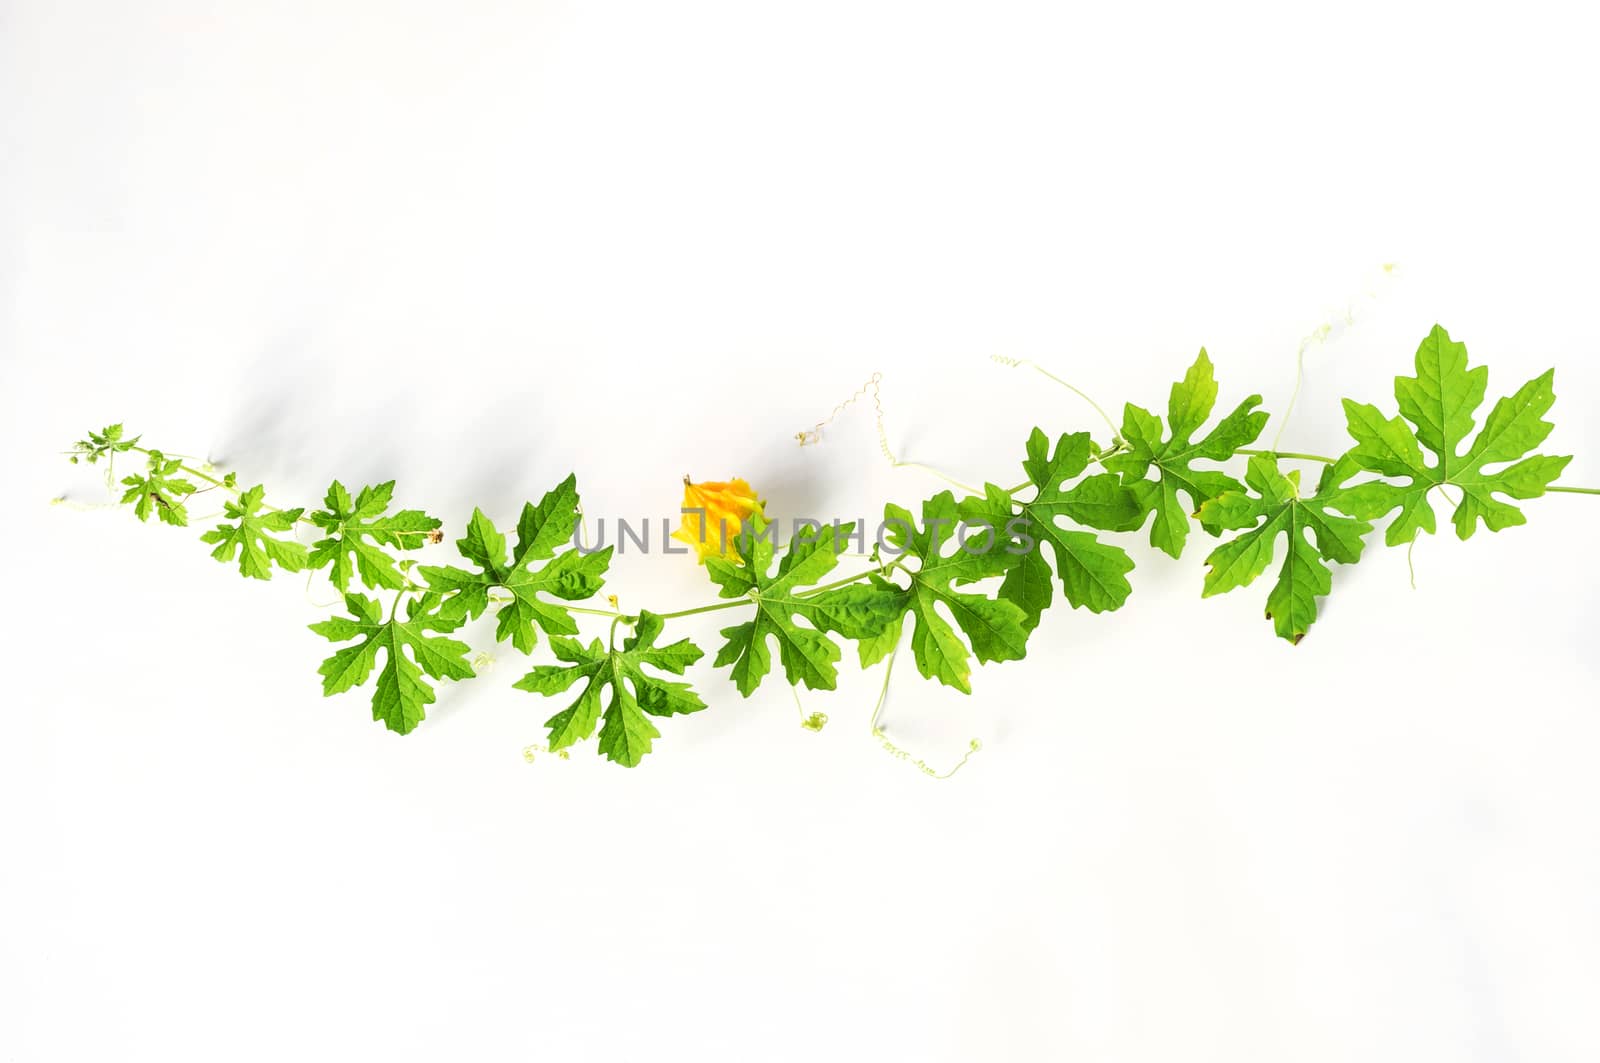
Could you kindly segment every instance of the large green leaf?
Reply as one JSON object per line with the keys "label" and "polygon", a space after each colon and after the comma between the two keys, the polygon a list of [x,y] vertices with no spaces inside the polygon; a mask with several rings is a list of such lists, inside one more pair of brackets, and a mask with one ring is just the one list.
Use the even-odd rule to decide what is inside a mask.
{"label": "large green leaf", "polygon": [[[649,718],[697,712],[706,706],[687,684],[660,679],[643,671],[645,665],[679,675],[702,656],[702,651],[687,639],[660,648],[654,645],[664,626],[661,617],[645,611],[638,616],[633,635],[624,641],[621,648],[607,648],[596,638],[587,647],[575,640],[558,637],[549,640],[559,665],[538,665],[514,685],[519,689],[547,696],[560,693],[583,681],[577,699],[546,722],[551,750],[563,749],[594,734],[596,723],[601,723],[598,750],[611,761],[630,767],[638,765],[660,733]],[[602,699],[609,691],[609,699],[602,708]]]}
{"label": "large green leaf", "polygon": [[[577,626],[568,609],[541,596],[576,602],[591,598],[601,590],[612,553],[611,546],[587,554],[573,547],[557,554],[556,548],[571,537],[579,516],[575,476],[571,476],[547,494],[538,506],[525,504],[518,526],[517,545],[508,555],[506,538],[483,512],[475,509],[464,537],[456,542],[461,555],[478,566],[476,572],[452,566],[419,566],[418,571],[432,589],[444,596],[443,610],[446,616],[478,617],[490,606],[489,591],[500,587],[512,596],[497,612],[497,641],[510,640],[518,650],[527,654],[537,644],[537,627],[552,636],[577,634]],[[548,559],[544,566],[533,564]]]}
{"label": "large green leaf", "polygon": [[715,661],[717,667],[731,666],[731,675],[742,695],[749,697],[771,669],[770,641],[776,641],[787,682],[817,690],[834,690],[841,650],[826,632],[832,631],[854,640],[873,636],[894,618],[893,605],[861,584],[807,592],[836,567],[840,540],[847,541],[855,525],[825,526],[794,536],[775,573],[771,571],[775,552],[770,525],[758,514],[749,519],[737,542],[737,555],[726,558],[712,557],[707,560],[708,573],[724,598],[748,597],[754,606],[753,619],[721,630],[726,641]]}
{"label": "large green leaf", "polygon": [[1524,500],[1543,495],[1572,458],[1530,454],[1554,429],[1544,416],[1554,405],[1553,369],[1527,382],[1512,396],[1499,399],[1470,447],[1461,448],[1475,426],[1475,416],[1486,396],[1488,368],[1468,368],[1467,350],[1437,324],[1415,353],[1416,377],[1396,377],[1395,392],[1401,417],[1385,417],[1375,406],[1344,399],[1348,430],[1357,443],[1349,455],[1360,468],[1383,476],[1346,487],[1335,493],[1331,503],[1342,512],[1370,521],[1399,510],[1384,536],[1391,546],[1412,542],[1419,533],[1437,530],[1430,494],[1436,489],[1447,496],[1450,485],[1462,493],[1452,518],[1459,539],[1473,535],[1480,519],[1492,532],[1527,522],[1521,509],[1495,496]]}
{"label": "large green leaf", "polygon": [[437,597],[431,594],[408,601],[404,620],[393,614],[385,621],[378,602],[356,593],[343,596],[349,617],[339,617],[310,625],[311,630],[334,642],[360,641],[338,650],[320,666],[325,696],[341,693],[363,684],[372,673],[381,652],[385,659],[376,681],[372,702],[373,720],[383,722],[389,730],[406,735],[424,719],[425,707],[436,700],[433,688],[424,678],[462,680],[475,675],[467,660],[468,644],[428,632],[452,632],[463,620],[442,616]]}
{"label": "large green leaf", "polygon": [[1371,524],[1330,512],[1328,506],[1341,481],[1355,470],[1347,461],[1326,467],[1315,495],[1301,498],[1299,470],[1283,475],[1272,456],[1251,457],[1245,478],[1250,491],[1228,492],[1204,505],[1201,515],[1207,526],[1231,530],[1249,528],[1245,533],[1223,543],[1208,555],[1203,596],[1208,597],[1251,584],[1273,560],[1276,540],[1280,535],[1287,539],[1287,552],[1277,580],[1267,599],[1266,614],[1280,637],[1298,644],[1318,616],[1317,600],[1331,591],[1331,571],[1323,560],[1352,565],[1359,560]]}
{"label": "large green leaf", "polygon": [[1053,599],[1050,565],[1044,558],[1044,544],[1050,545],[1065,598],[1072,606],[1098,613],[1119,608],[1132,591],[1126,576],[1135,565],[1124,549],[1102,541],[1093,533],[1061,526],[1062,520],[1097,529],[1123,531],[1138,529],[1146,513],[1133,491],[1113,472],[1083,477],[1096,450],[1087,433],[1061,434],[1052,453],[1048,437],[1036,426],[1027,442],[1027,459],[1023,464],[1034,492],[1031,500],[1015,500],[1010,492],[989,484],[984,497],[964,499],[960,508],[964,522],[994,526],[1002,549],[1020,543],[1023,556],[1007,570],[998,596],[1016,603],[1025,613],[1025,626],[1030,632]]}
{"label": "large green leaf", "polygon": [[[1203,349],[1183,379],[1173,385],[1169,398],[1167,424],[1170,434],[1164,438],[1161,418],[1138,406],[1126,404],[1121,435],[1126,451],[1105,459],[1104,468],[1122,475],[1124,483],[1132,489],[1144,515],[1154,513],[1149,542],[1175,558],[1180,556],[1188,536],[1190,515],[1200,512],[1206,502],[1243,485],[1218,470],[1194,469],[1194,461],[1223,462],[1259,437],[1268,415],[1254,410],[1262,401],[1259,395],[1250,395],[1198,442],[1192,438],[1210,417],[1219,390],[1207,352]],[[1179,499],[1180,492],[1190,498],[1187,507]]]}
{"label": "large green leaf", "polygon": [[[876,633],[861,641],[859,652],[864,667],[880,659],[898,643],[905,616],[914,617],[911,648],[921,675],[970,694],[970,659],[975,656],[980,663],[1022,659],[1029,634],[1026,612],[1013,601],[955,589],[1003,573],[1020,562],[1024,553],[1010,549],[1004,535],[991,544],[979,529],[962,546],[960,509],[948,490],[923,503],[921,528],[907,510],[891,504],[884,509],[886,542],[899,554],[897,574],[908,581],[905,587],[876,576],[856,592],[858,610],[875,619]],[[941,615],[940,608],[948,609],[955,627]],[[955,628],[967,637],[965,644]]]}
{"label": "large green leaf", "polygon": [[426,543],[429,533],[440,527],[441,522],[420,510],[404,510],[391,514],[386,513],[393,496],[395,481],[363,487],[353,500],[344,485],[335,479],[327,491],[324,509],[309,513],[309,521],[329,534],[313,545],[307,562],[313,570],[331,565],[330,579],[342,592],[348,590],[352,576],[358,576],[367,588],[401,589],[406,580],[385,548],[416,550]]}

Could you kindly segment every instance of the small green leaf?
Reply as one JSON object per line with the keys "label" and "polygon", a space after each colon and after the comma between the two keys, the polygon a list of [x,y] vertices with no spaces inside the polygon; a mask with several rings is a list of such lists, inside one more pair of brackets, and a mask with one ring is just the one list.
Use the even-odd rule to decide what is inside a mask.
{"label": "small green leaf", "polygon": [[[181,460],[167,458],[161,452],[152,450],[147,454],[147,470],[145,475],[128,475],[121,480],[127,489],[120,500],[124,504],[132,503],[137,518],[144,522],[154,513],[162,522],[177,526],[187,526],[188,520],[186,507],[180,500],[194,493],[196,488],[193,483],[178,476],[182,468]],[[101,453],[108,453],[119,448],[114,445]],[[105,431],[120,430],[120,426],[111,426]]]}
{"label": "small green leaf", "polygon": [[74,443],[74,461],[81,459],[95,465],[102,457],[107,457],[134,449],[141,437],[124,438],[124,427],[120,423],[107,426],[99,432],[88,431],[85,438]]}

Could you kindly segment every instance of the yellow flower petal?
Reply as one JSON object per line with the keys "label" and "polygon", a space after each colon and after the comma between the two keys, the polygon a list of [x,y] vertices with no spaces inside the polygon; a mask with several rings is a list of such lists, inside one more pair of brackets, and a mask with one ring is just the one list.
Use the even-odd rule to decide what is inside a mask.
{"label": "yellow flower petal", "polygon": [[686,475],[682,509],[696,511],[683,513],[681,526],[671,537],[690,546],[696,553],[698,561],[703,564],[708,557],[738,555],[734,545],[745,521],[754,514],[765,516],[762,502],[747,482],[737,478],[724,482],[692,482]]}

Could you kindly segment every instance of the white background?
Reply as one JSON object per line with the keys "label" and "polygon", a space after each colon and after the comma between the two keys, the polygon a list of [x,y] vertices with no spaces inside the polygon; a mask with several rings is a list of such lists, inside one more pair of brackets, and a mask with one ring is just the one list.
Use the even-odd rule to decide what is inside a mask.
{"label": "white background", "polygon": [[[57,454],[85,429],[119,419],[171,450],[211,454],[285,504],[316,502],[328,482],[399,479],[401,500],[441,515],[453,540],[474,503],[504,521],[572,469],[593,514],[672,514],[682,474],[749,477],[780,514],[869,515],[942,486],[881,459],[870,413],[853,407],[813,449],[792,438],[880,369],[890,444],[961,479],[1015,482],[1027,429],[1099,428],[1086,406],[1033,372],[996,367],[988,354],[1035,359],[1110,404],[1164,405],[1167,385],[1206,344],[1230,404],[1257,389],[1281,412],[1302,336],[1355,306],[1355,323],[1308,353],[1306,386],[1283,447],[1341,448],[1340,395],[1392,405],[1391,380],[1437,320],[1491,367],[1490,398],[1557,366],[1555,453],[1576,453],[1566,482],[1599,485],[1594,36],[1559,7],[1113,5],[885,3],[10,3],[0,4],[0,301],[8,602],[0,808],[0,1059],[545,1059],[1594,1060],[1600,1053],[1594,536],[1600,499],[1562,495],[1527,503],[1528,527],[1421,543],[1412,593],[1403,554],[1374,540],[1298,649],[1276,640],[1260,614],[1268,583],[1202,602],[1203,536],[1175,563],[1133,539],[1135,596],[1112,618],[1057,607],[1020,663],[981,668],[966,699],[897,668],[884,723],[891,738],[942,769],[976,736],[986,748],[954,779],[936,783],[878,749],[866,726],[880,674],[846,666],[836,695],[802,695],[832,723],[810,735],[780,684],[745,702],[707,661],[691,673],[712,709],[670,722],[642,768],[520,755],[556,706],[510,688],[527,663],[505,646],[482,679],[444,690],[419,732],[400,740],[369,720],[365,693],[320,698],[319,587],[240,580],[183,531],[47,501],[103,502],[97,473]],[[700,571],[683,557],[626,557],[611,578],[626,607],[680,608],[712,598]],[[680,627],[713,651],[720,616]]]}

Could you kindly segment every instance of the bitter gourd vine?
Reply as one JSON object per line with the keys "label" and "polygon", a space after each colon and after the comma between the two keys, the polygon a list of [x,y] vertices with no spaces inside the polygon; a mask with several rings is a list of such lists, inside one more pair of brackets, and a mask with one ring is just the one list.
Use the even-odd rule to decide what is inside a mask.
{"label": "bitter gourd vine", "polygon": [[[109,465],[120,455],[138,455],[145,468],[121,478],[122,500],[139,520],[188,526],[188,503],[204,489],[227,492],[223,521],[200,536],[215,558],[254,580],[285,572],[325,570],[347,613],[309,626],[338,647],[319,667],[325,696],[372,684],[372,719],[402,735],[421,725],[438,683],[474,677],[469,645],[449,635],[493,608],[497,639],[528,655],[540,651],[540,632],[557,663],[536,664],[514,687],[546,698],[580,687],[576,699],[546,720],[549,749],[561,752],[598,734],[597,751],[612,762],[635,767],[661,735],[652,719],[705,710],[707,703],[678,676],[704,655],[688,638],[662,644],[666,626],[683,617],[741,608],[749,617],[724,629],[715,661],[746,698],[774,673],[773,643],[785,683],[815,691],[835,690],[843,643],[853,643],[863,669],[892,658],[910,627],[909,650],[923,677],[970,694],[973,665],[1020,660],[1055,595],[1095,614],[1118,611],[1133,593],[1134,558],[1117,538],[1147,533],[1149,545],[1175,559],[1184,554],[1196,527],[1220,541],[1205,557],[1203,597],[1248,587],[1283,555],[1263,610],[1278,637],[1297,644],[1310,632],[1337,566],[1359,563],[1376,521],[1387,521],[1384,543],[1403,547],[1436,530],[1435,494],[1446,500],[1458,538],[1526,523],[1519,503],[1553,491],[1600,495],[1600,489],[1556,485],[1571,457],[1534,453],[1552,431],[1553,369],[1496,401],[1473,436],[1488,387],[1488,369],[1469,366],[1466,348],[1436,325],[1416,350],[1413,375],[1395,378],[1396,416],[1354,399],[1343,401],[1352,446],[1334,457],[1252,448],[1269,420],[1253,394],[1213,421],[1220,388],[1206,350],[1171,388],[1164,417],[1130,402],[1103,446],[1082,430],[1051,436],[1037,426],[1020,445],[1021,484],[931,496],[916,513],[888,504],[868,566],[833,579],[855,527],[841,523],[794,535],[781,556],[762,506],[744,482],[690,486],[696,549],[719,596],[713,603],[677,610],[624,612],[602,594],[613,550],[581,544],[578,478],[570,476],[520,512],[514,546],[482,510],[474,510],[456,547],[466,566],[417,564],[417,551],[442,540],[442,521],[418,509],[391,510],[394,481],[350,490],[336,479],[318,509],[268,505],[264,488],[146,445],[116,424],[88,434],[70,450],[71,461]],[[717,548],[706,543],[714,515],[737,532]],[[608,626],[606,636],[579,641],[581,616]],[[1313,487],[1301,482],[1304,463],[1322,466]],[[300,525],[321,536],[308,547],[292,537]],[[393,595],[386,605],[353,587]],[[1228,469],[1243,460],[1243,480]]]}

